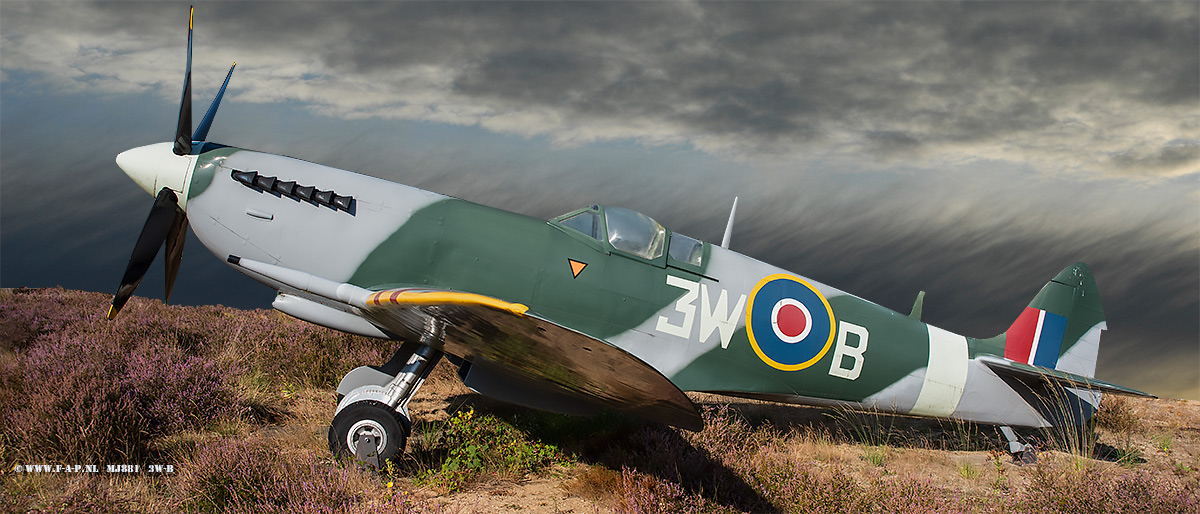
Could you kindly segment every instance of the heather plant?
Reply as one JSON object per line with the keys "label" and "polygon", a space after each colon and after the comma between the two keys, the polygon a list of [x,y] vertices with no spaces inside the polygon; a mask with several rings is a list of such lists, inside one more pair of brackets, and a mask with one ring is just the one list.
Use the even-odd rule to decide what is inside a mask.
{"label": "heather plant", "polygon": [[91,295],[65,291],[61,288],[49,289],[35,289],[20,288],[0,290],[0,348],[11,350],[22,350],[26,348],[42,335],[61,331],[84,320],[95,319],[103,314],[91,312],[93,301],[99,299],[100,295]]}
{"label": "heather plant", "polygon": [[739,475],[739,465],[752,458],[762,449],[775,445],[779,434],[769,425],[753,430],[746,419],[727,405],[702,408],[701,413],[706,425],[701,432],[682,435],[680,431],[656,425],[646,425],[628,437],[623,458],[610,460],[619,467],[630,465],[660,481],[674,483],[687,493],[739,511],[754,511],[773,510],[772,506]]}
{"label": "heather plant", "polygon": [[355,466],[343,467],[326,458],[317,458],[308,453],[285,454],[263,442],[225,439],[210,442],[198,448],[187,465],[182,467],[175,485],[181,507],[190,511],[230,513],[249,513],[270,512],[333,513],[352,512],[366,497],[359,486],[367,482]]}
{"label": "heather plant", "polygon": [[134,351],[126,351],[114,340],[54,335],[41,337],[38,343],[20,354],[17,364],[0,368],[8,395],[8,412],[2,421],[6,438],[28,457],[59,458],[72,462],[103,463],[136,461],[149,455],[154,441],[170,431],[200,427],[227,412],[233,399],[219,368],[208,360],[188,356],[176,348],[146,343]]}
{"label": "heather plant", "polygon": [[1012,506],[1014,512],[1080,514],[1105,514],[1128,513],[1151,514],[1183,514],[1200,512],[1200,489],[1194,483],[1189,485],[1165,475],[1155,475],[1143,470],[1130,470],[1119,468],[1104,468],[1093,461],[1083,466],[1057,466],[1041,462],[1028,472],[1029,484]]}
{"label": "heather plant", "polygon": [[253,371],[271,377],[276,384],[289,387],[304,386],[327,388],[335,387],[345,373],[360,365],[384,363],[395,349],[395,342],[371,340],[367,338],[349,335],[289,318],[279,313],[257,313],[245,322],[248,326],[242,328],[244,336],[252,339],[248,342],[254,349],[249,365]]}
{"label": "heather plant", "polygon": [[613,512],[636,514],[657,513],[684,513],[693,514],[705,512],[733,512],[729,509],[713,505],[696,494],[690,494],[677,484],[627,469],[622,469],[613,492],[614,499]]}
{"label": "heather plant", "polygon": [[750,426],[747,420],[727,405],[721,405],[714,407],[706,407],[700,412],[704,423],[704,429],[693,438],[699,445],[720,458],[724,461],[738,461],[749,457],[755,442],[755,432]]}
{"label": "heather plant", "polygon": [[34,345],[39,338],[52,334],[84,336],[118,341],[128,349],[148,341],[178,348],[188,355],[218,360],[231,373],[240,374],[257,371],[281,385],[331,387],[348,371],[359,365],[380,363],[386,360],[394,349],[394,343],[344,334],[295,319],[277,312],[264,310],[242,311],[220,306],[172,307],[155,300],[134,297],[115,320],[105,319],[110,296],[97,293],[83,293],[54,288],[12,290],[0,297],[0,339],[6,347],[21,349]]}
{"label": "heather plant", "polygon": [[1097,424],[1100,428],[1120,433],[1132,432],[1138,430],[1143,426],[1139,415],[1128,397],[1114,394],[1103,395],[1100,407],[1094,417]]}
{"label": "heather plant", "polygon": [[[1045,456],[1040,467],[1017,468],[977,426],[951,421],[913,421],[877,413],[835,412],[813,422],[797,422],[794,413],[781,431],[754,407],[702,407],[705,428],[695,434],[610,413],[591,419],[520,410],[501,416],[502,408],[453,413],[450,421],[426,421],[409,442],[409,459],[380,479],[349,463],[329,459],[321,443],[300,442],[330,400],[325,394],[348,369],[386,361],[395,343],[344,335],[269,311],[241,311],[220,307],[174,307],[135,297],[116,321],[105,320],[109,295],[46,290],[0,290],[0,403],[9,407],[0,418],[0,512],[161,512],[163,504],[189,512],[426,512],[447,508],[384,485],[390,481],[446,493],[492,477],[515,479],[571,459],[592,464],[580,479],[607,501],[603,507],[621,512],[991,512],[1018,513],[1200,512],[1193,436],[1187,429],[1147,439],[1155,465],[1129,469],[1080,457]],[[175,462],[177,474],[153,479],[146,475],[111,478],[5,473],[16,464],[60,459],[88,464],[104,461],[63,455],[103,455],[114,463]],[[1132,402],[1109,395],[1094,420],[1108,442],[1129,448],[1144,426]],[[987,464],[929,458],[920,451],[897,451],[894,445],[935,450],[973,451],[994,449]],[[156,483],[144,499],[126,485]],[[1077,454],[1091,457],[1091,446],[1080,432]],[[962,497],[958,476],[980,484]],[[254,432],[255,440],[212,439],[215,433],[239,438]],[[476,402],[470,394],[452,402]],[[266,423],[291,426],[265,429]]]}
{"label": "heather plant", "polygon": [[771,503],[789,512],[861,512],[866,507],[855,480],[837,467],[821,468],[788,457],[778,452],[772,452],[760,456],[747,470],[753,478],[753,484],[763,491]]}
{"label": "heather plant", "polygon": [[124,496],[110,489],[101,477],[86,475],[77,475],[64,480],[65,486],[59,495],[46,505],[38,505],[35,500],[25,507],[30,512],[52,512],[58,514],[129,514],[152,511],[146,505],[139,503],[137,499]]}
{"label": "heather plant", "polygon": [[279,420],[278,398],[299,387],[332,387],[342,375],[357,365],[382,362],[393,344],[339,333],[268,311],[240,311],[218,306],[178,308],[135,296],[116,320],[106,320],[108,295],[53,289],[0,290],[0,354],[9,353],[11,358],[0,359],[0,400],[11,408],[0,424],[7,441],[29,456],[83,458],[116,461],[147,455],[154,440],[171,431],[201,427],[236,409],[254,421]]}

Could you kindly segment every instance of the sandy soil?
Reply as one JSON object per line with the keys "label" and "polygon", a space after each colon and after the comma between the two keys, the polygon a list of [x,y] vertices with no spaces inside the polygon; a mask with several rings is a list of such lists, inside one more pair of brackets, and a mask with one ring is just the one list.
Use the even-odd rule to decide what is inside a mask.
{"label": "sandy soil", "polygon": [[[523,479],[476,484],[464,491],[448,494],[409,486],[408,494],[440,506],[442,511],[470,513],[481,512],[584,513],[609,511],[611,506],[605,499],[581,496],[577,481],[592,465],[578,464],[569,468],[557,467],[548,473]],[[1183,400],[1129,398],[1127,403],[1140,423],[1136,433],[1125,440],[1101,430],[1100,446],[1133,447],[1139,450],[1144,461],[1135,465],[1159,472],[1180,475],[1194,481],[1200,479],[1200,402]],[[950,451],[902,447],[885,450],[886,473],[926,476],[966,494],[981,493],[1003,480],[1008,487],[1023,488],[1026,480],[1018,465],[1007,456],[985,451]],[[451,366],[445,363],[438,367],[410,405],[414,419],[445,420],[460,404],[487,405],[490,401],[473,393],[459,382]],[[830,422],[826,410],[702,394],[691,394],[697,405],[729,404],[750,421],[769,423],[785,431],[790,427],[812,426]],[[327,391],[298,394],[291,410],[296,421],[278,429],[289,434],[288,439],[306,439],[309,445],[323,445],[328,414],[334,404]],[[867,463],[869,450],[861,445],[820,443],[797,443],[794,449],[797,459],[864,464],[856,467],[864,480],[885,471]],[[930,420],[899,418],[896,430],[922,426]],[[1041,454],[1042,459],[1064,459],[1072,457],[1054,452]]]}

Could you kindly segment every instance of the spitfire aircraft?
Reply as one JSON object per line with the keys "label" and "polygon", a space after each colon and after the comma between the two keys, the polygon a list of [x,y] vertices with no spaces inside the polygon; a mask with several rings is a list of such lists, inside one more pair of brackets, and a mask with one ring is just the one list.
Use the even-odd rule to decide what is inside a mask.
{"label": "spitfire aircraft", "polygon": [[164,244],[168,297],[178,268],[187,229],[231,267],[278,292],[272,307],[292,316],[349,333],[397,341],[395,356],[382,366],[363,366],[345,375],[337,389],[340,400],[329,430],[330,450],[375,463],[401,454],[412,424],[406,407],[436,363],[445,356],[467,386],[482,394],[536,409],[587,416],[607,407],[692,431],[702,428],[702,419],[685,390],[809,405],[838,406],[1010,426],[1041,427],[1078,424],[1092,416],[1102,393],[1145,394],[1094,378],[1101,333],[1107,328],[1093,275],[1084,263],[1073,264],[1051,279],[1004,333],[988,338],[964,337],[922,322],[920,295],[910,314],[900,314],[820,282],[728,250],[731,219],[723,245],[716,246],[670,230],[648,216],[623,207],[591,205],[546,221],[306,161],[205,141],[233,68],[194,133],[191,121],[191,21],[189,17],[188,60],[175,140],[120,152],[115,162],[133,181],[156,198],[107,316],[116,316]]}

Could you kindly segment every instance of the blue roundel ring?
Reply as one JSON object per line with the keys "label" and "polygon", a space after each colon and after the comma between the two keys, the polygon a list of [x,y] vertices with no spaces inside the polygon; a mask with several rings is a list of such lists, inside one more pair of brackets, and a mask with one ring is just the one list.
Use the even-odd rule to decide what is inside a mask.
{"label": "blue roundel ring", "polygon": [[772,367],[784,371],[797,371],[807,368],[819,361],[829,350],[833,342],[836,321],[828,301],[809,283],[795,276],[784,274],[773,274],[760,280],[751,292],[746,313],[746,328],[752,348],[762,361]]}

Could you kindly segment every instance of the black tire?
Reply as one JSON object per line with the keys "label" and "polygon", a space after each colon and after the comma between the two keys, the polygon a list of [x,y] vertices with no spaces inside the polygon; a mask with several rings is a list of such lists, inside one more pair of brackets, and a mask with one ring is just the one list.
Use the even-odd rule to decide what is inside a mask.
{"label": "black tire", "polygon": [[411,426],[410,422],[401,414],[381,402],[367,400],[352,403],[334,417],[328,433],[328,441],[331,452],[337,456],[355,456],[357,441],[362,434],[375,433],[382,439],[378,455],[379,465],[383,465],[386,460],[396,462],[403,451]]}

